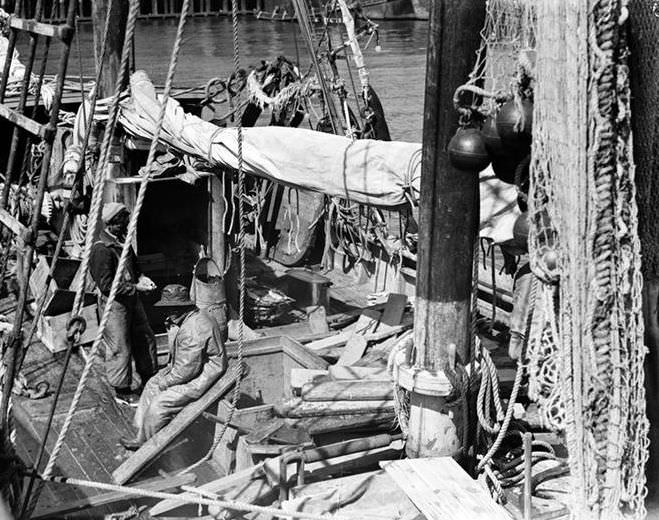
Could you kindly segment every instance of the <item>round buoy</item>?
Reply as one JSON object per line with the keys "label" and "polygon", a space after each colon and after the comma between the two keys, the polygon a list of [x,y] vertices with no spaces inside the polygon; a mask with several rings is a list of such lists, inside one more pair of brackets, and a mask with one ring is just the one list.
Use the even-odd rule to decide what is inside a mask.
{"label": "round buoy", "polygon": [[533,110],[533,103],[527,99],[521,100],[521,111],[514,99],[509,101],[502,105],[496,117],[496,129],[504,146],[515,148],[528,145],[531,141],[532,134]]}
{"label": "round buoy", "polygon": [[493,158],[505,155],[506,151],[496,126],[496,117],[490,116],[484,122],[481,130],[481,134],[483,138],[486,149]]}
{"label": "round buoy", "polygon": [[486,149],[483,137],[477,129],[473,128],[460,128],[449,142],[448,149],[449,158],[453,166],[459,170],[477,172],[484,170],[490,162],[490,157]]}

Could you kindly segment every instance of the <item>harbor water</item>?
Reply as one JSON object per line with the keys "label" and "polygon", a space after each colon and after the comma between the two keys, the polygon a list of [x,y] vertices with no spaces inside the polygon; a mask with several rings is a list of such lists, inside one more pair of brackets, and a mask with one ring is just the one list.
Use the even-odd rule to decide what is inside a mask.
{"label": "harbor water", "polygon": [[[381,52],[376,52],[374,39],[363,52],[371,82],[382,102],[393,139],[420,142],[422,130],[424,80],[428,21],[398,21],[379,22]],[[231,21],[226,17],[189,18],[175,78],[175,86],[190,87],[204,84],[212,77],[228,77],[233,69],[233,45]],[[281,55],[300,63],[303,71],[307,71],[310,61],[296,23],[259,21],[251,17],[241,17],[240,22],[240,65],[247,69],[263,60],[269,61]],[[155,83],[164,84],[171,48],[175,37],[177,19],[140,21],[136,33],[135,51],[137,69],[144,69]],[[79,27],[81,58],[84,74],[93,75],[94,67],[91,23],[81,23]],[[78,61],[77,45],[74,41],[68,75],[73,76],[78,73]],[[346,82],[349,86],[349,77],[345,77]]]}

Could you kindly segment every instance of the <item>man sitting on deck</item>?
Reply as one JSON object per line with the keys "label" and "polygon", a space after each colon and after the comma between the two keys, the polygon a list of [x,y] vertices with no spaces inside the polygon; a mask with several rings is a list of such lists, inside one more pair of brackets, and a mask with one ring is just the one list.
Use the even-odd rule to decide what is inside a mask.
{"label": "man sitting on deck", "polygon": [[[143,386],[157,370],[156,342],[154,334],[149,324],[139,293],[155,289],[153,282],[147,277],[139,273],[135,254],[131,246],[129,253],[123,278],[116,295],[103,336],[105,350],[107,378],[115,390],[117,401],[136,406],[139,398],[131,389],[132,377],[132,360],[133,358]],[[105,204],[102,210],[102,219],[105,227],[96,243],[92,247],[90,258],[90,272],[99,292],[99,309],[104,308],[111,289],[121,255],[130,216],[128,209],[122,203],[113,202]]]}
{"label": "man sitting on deck", "polygon": [[168,365],[157,373],[147,384],[142,394],[135,416],[135,422],[138,432],[135,439],[121,439],[121,443],[126,449],[135,450],[170,422],[172,418],[188,404],[200,398],[224,373],[227,367],[227,359],[220,329],[216,321],[204,310],[199,310],[190,299],[189,292],[183,285],[173,284],[163,288],[161,299],[155,306],[168,308],[169,312],[166,322],[169,346],[169,358]]}

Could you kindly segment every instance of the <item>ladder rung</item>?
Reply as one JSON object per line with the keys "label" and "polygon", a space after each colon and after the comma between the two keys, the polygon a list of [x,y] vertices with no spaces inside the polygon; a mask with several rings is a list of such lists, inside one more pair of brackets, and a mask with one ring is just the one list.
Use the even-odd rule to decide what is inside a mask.
{"label": "ladder rung", "polygon": [[55,25],[38,22],[33,20],[10,16],[10,26],[14,29],[20,30],[53,38],[58,38],[64,41],[69,40],[73,34],[73,28],[66,24]]}
{"label": "ladder rung", "polygon": [[22,224],[5,209],[0,209],[0,223],[2,224],[12,231],[15,235],[23,236],[28,229]]}
{"label": "ladder rung", "polygon": [[24,115],[14,110],[9,108],[4,104],[0,104],[0,117],[5,119],[18,126],[34,136],[46,140],[53,134],[46,125],[40,124]]}

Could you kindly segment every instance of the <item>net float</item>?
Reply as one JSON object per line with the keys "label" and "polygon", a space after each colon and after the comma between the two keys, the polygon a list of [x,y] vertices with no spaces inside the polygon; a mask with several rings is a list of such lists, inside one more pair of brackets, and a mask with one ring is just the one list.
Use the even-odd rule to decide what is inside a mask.
{"label": "net float", "polygon": [[450,141],[448,147],[448,154],[452,165],[459,170],[468,171],[479,172],[485,169],[490,163],[490,156],[486,149],[484,140],[479,130],[475,128],[468,127],[459,129]]}

